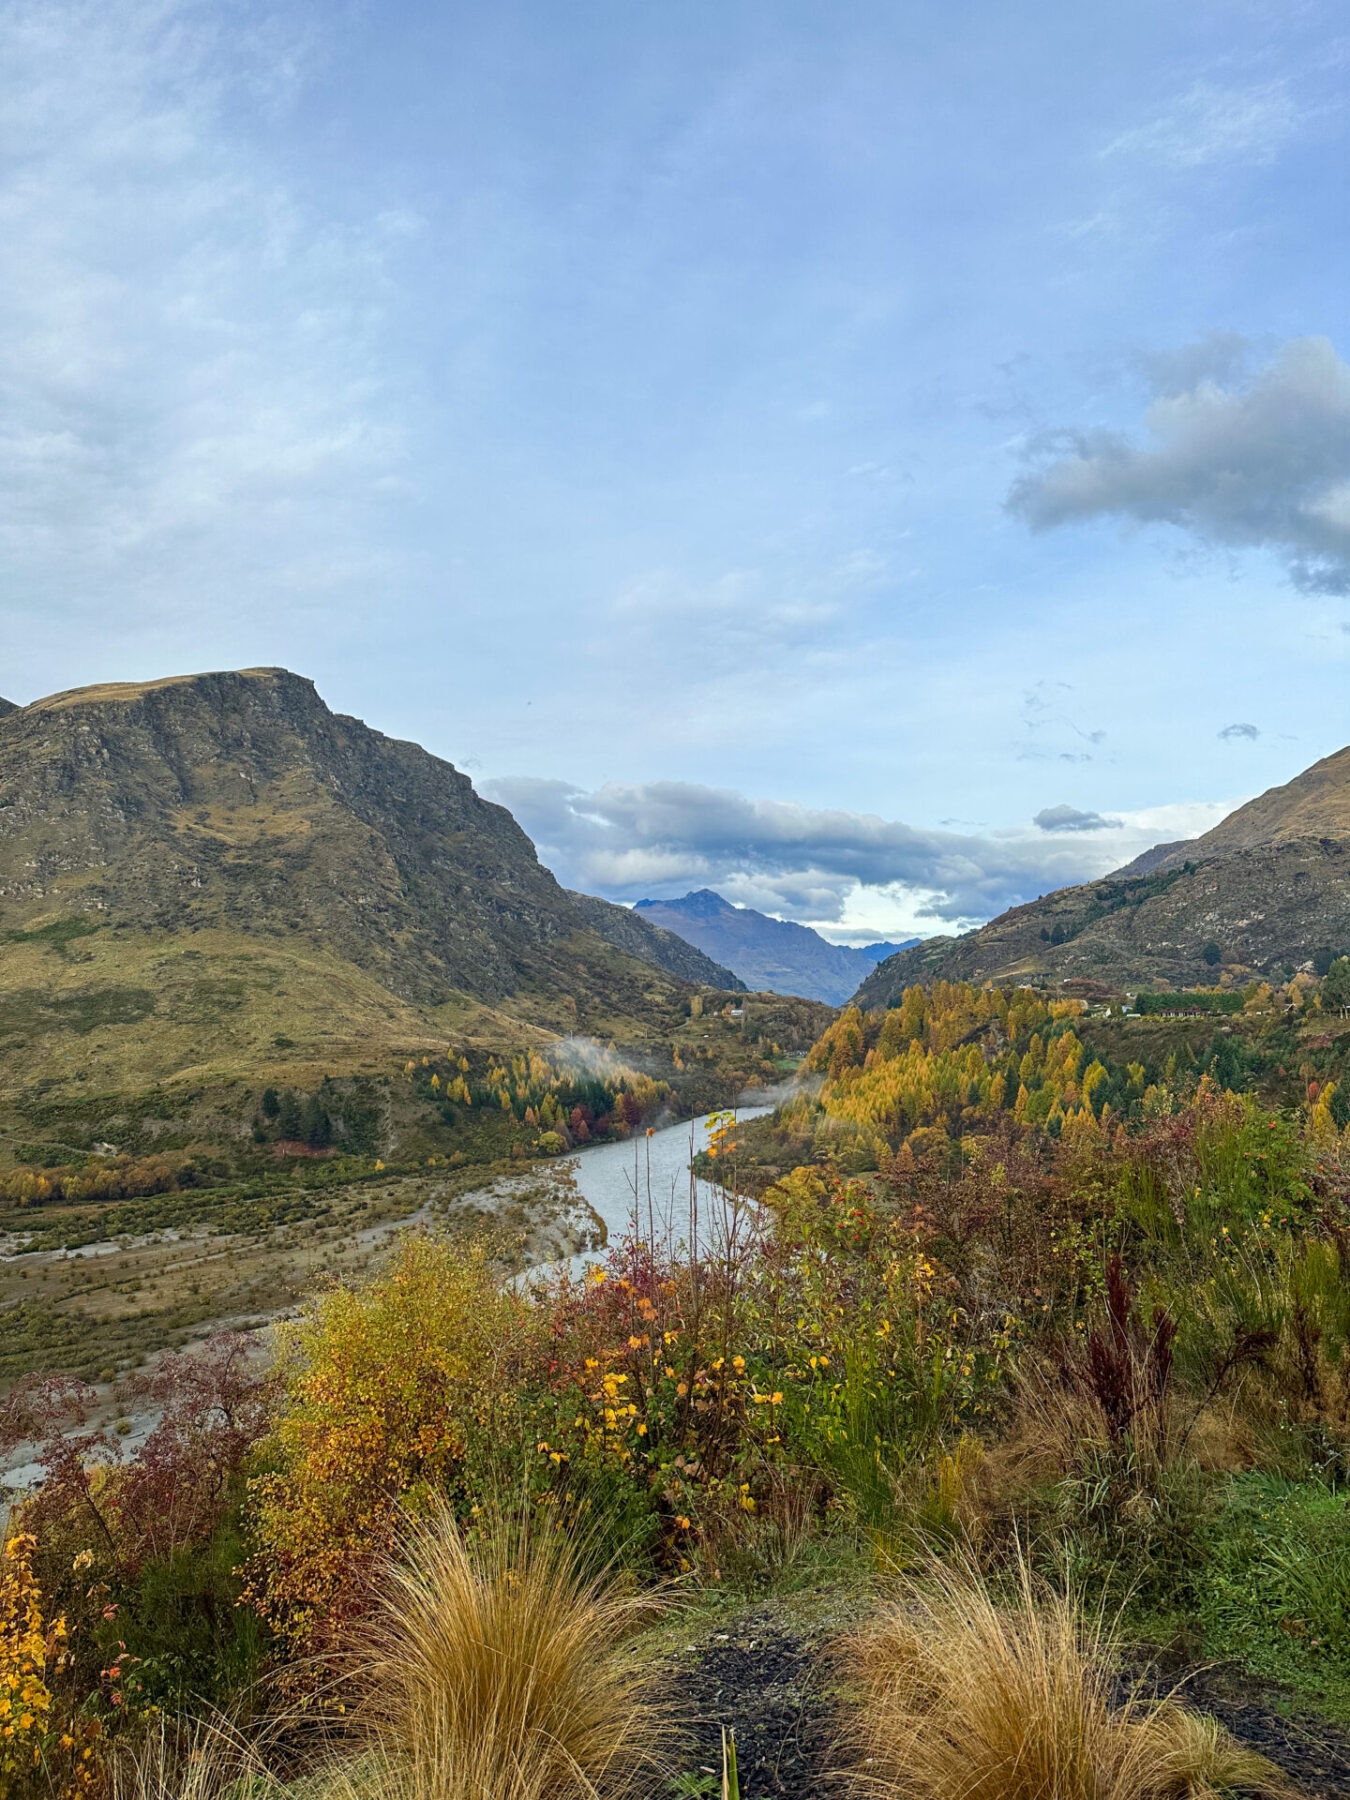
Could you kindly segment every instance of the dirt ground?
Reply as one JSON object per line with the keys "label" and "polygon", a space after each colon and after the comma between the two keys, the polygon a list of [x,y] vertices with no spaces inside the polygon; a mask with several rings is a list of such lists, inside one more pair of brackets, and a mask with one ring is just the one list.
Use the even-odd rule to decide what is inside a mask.
{"label": "dirt ground", "polygon": [[[725,1619],[707,1635],[664,1660],[673,1701],[684,1723],[683,1791],[698,1794],[700,1777],[713,1800],[720,1791],[721,1728],[735,1731],[742,1800],[817,1800],[831,1792],[844,1793],[838,1751],[841,1703],[838,1673],[831,1667],[830,1646],[845,1623],[827,1607],[818,1619],[798,1626],[779,1603],[768,1602]],[[1178,1697],[1215,1716],[1239,1740],[1273,1761],[1308,1794],[1327,1800],[1350,1800],[1350,1733],[1297,1708],[1291,1696],[1277,1686],[1215,1666],[1196,1672],[1183,1684]]]}

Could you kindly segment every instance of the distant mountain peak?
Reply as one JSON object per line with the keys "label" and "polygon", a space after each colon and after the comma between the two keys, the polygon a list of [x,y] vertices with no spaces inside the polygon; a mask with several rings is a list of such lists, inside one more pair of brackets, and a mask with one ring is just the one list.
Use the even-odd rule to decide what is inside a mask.
{"label": "distant mountain peak", "polygon": [[19,710],[18,706],[14,703],[0,696],[0,717],[3,717],[11,713]]}
{"label": "distant mountain peak", "polygon": [[834,944],[810,927],[791,921],[779,920],[748,907],[737,907],[713,890],[705,888],[671,900],[641,900],[633,908],[649,922],[671,931],[730,969],[754,991],[770,991],[838,1004],[848,999],[881,959],[906,946],[884,943],[857,948]]}
{"label": "distant mountain peak", "polygon": [[681,898],[667,901],[640,900],[632,910],[644,912],[660,907],[675,912],[688,919],[712,919],[735,913],[740,910],[715,891],[706,888],[692,891]]}

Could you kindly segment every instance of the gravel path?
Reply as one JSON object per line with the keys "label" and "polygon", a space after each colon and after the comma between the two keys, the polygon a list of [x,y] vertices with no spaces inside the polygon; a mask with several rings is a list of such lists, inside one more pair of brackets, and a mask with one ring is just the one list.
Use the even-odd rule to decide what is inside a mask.
{"label": "gravel path", "polygon": [[1273,1685],[1222,1670],[1205,1670],[1189,1678],[1177,1696],[1216,1717],[1241,1742],[1264,1755],[1297,1781],[1309,1794],[1332,1800],[1350,1800],[1350,1736],[1345,1730],[1306,1713],[1289,1714],[1277,1709],[1283,1692]]}
{"label": "gravel path", "polygon": [[816,1650],[799,1637],[773,1632],[758,1636],[752,1621],[734,1634],[718,1634],[683,1662],[679,1678],[680,1711],[697,1721],[689,1726],[686,1766],[693,1772],[720,1771],[721,1727],[735,1730],[742,1800],[814,1800],[820,1795],[834,1723],[833,1709],[822,1690],[822,1676]]}

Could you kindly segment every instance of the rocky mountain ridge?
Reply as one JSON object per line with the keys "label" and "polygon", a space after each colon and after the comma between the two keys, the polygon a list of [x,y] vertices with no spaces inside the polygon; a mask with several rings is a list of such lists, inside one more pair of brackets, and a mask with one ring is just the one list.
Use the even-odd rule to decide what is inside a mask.
{"label": "rocky mountain ridge", "polygon": [[480,798],[465,775],[416,745],[388,738],[355,719],[328,711],[310,681],[283,670],[262,669],[76,690],[7,712],[0,738],[0,924],[21,930],[59,905],[64,915],[136,921],[141,929],[226,924],[248,931],[300,930],[337,949],[405,999],[434,1004],[451,988],[491,1001],[516,991],[538,953],[578,930],[593,930],[622,951],[692,981],[725,987],[730,975],[671,934],[649,929],[620,906],[567,893],[539,863],[531,843],[507,811]]}
{"label": "rocky mountain ridge", "polygon": [[1128,989],[1212,985],[1225,971],[1284,977],[1320,956],[1350,951],[1350,753],[1348,747],[1243,805],[1200,838],[1156,846],[1110,877],[1055,892],[1007,912],[965,937],[933,937],[881,964],[859,989],[855,1000],[866,1008],[890,1004],[908,984],[939,979],[1041,982],[1080,978]]}
{"label": "rocky mountain ridge", "polygon": [[302,1028],[326,1042],[426,1033],[434,1009],[501,1008],[553,1031],[601,1029],[609,1014],[629,1016],[659,989],[663,1007],[682,986],[738,987],[735,977],[683,941],[602,900],[569,894],[539,862],[528,838],[505,809],[481,800],[464,774],[416,745],[392,739],[326,707],[310,681],[280,669],[255,669],[75,690],[6,711],[0,719],[0,1061],[43,1063],[60,1048],[62,1066],[100,1078],[132,1058],[124,1028],[139,1026],[140,1079],[223,1045],[233,1031],[244,1049],[259,1040],[287,1044]]}

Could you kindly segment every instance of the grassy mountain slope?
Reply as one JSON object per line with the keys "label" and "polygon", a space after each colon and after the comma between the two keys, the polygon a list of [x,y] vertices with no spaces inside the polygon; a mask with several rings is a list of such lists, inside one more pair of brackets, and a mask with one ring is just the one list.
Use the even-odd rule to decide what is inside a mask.
{"label": "grassy mountain slope", "polygon": [[477,1033],[502,1044],[575,1029],[636,1039],[662,1028],[693,982],[726,990],[735,978],[685,944],[605,902],[570,896],[537,861],[531,843],[505,810],[480,800],[463,774],[414,745],[394,741],[324,707],[311,683],[281,670],[253,670],[79,690],[7,712],[0,722],[0,1087],[71,1081],[127,1084],[222,1075],[291,1060],[354,1068],[397,1048]]}
{"label": "grassy mountain slope", "polygon": [[706,888],[671,901],[643,900],[634,908],[647,922],[667,928],[735,972],[753,989],[806,997],[834,1005],[842,1003],[877,962],[902,946],[891,944],[857,948],[833,944],[812,929],[795,922],[776,920],[751,908],[738,908]]}
{"label": "grassy mountain slope", "polygon": [[887,1005],[912,982],[934,979],[1020,981],[1085,977],[1120,986],[1182,986],[1214,981],[1223,968],[1286,976],[1323,952],[1350,950],[1350,748],[1246,804],[1199,839],[1157,847],[1106,879],[1061,890],[1008,912],[964,938],[932,938],[882,964],[857,992],[860,1005]]}
{"label": "grassy mountain slope", "polygon": [[1286,784],[1268,790],[1236,810],[1200,838],[1171,846],[1164,867],[1176,866],[1187,860],[1200,861],[1224,854],[1307,839],[1350,842],[1350,746],[1312,765]]}

